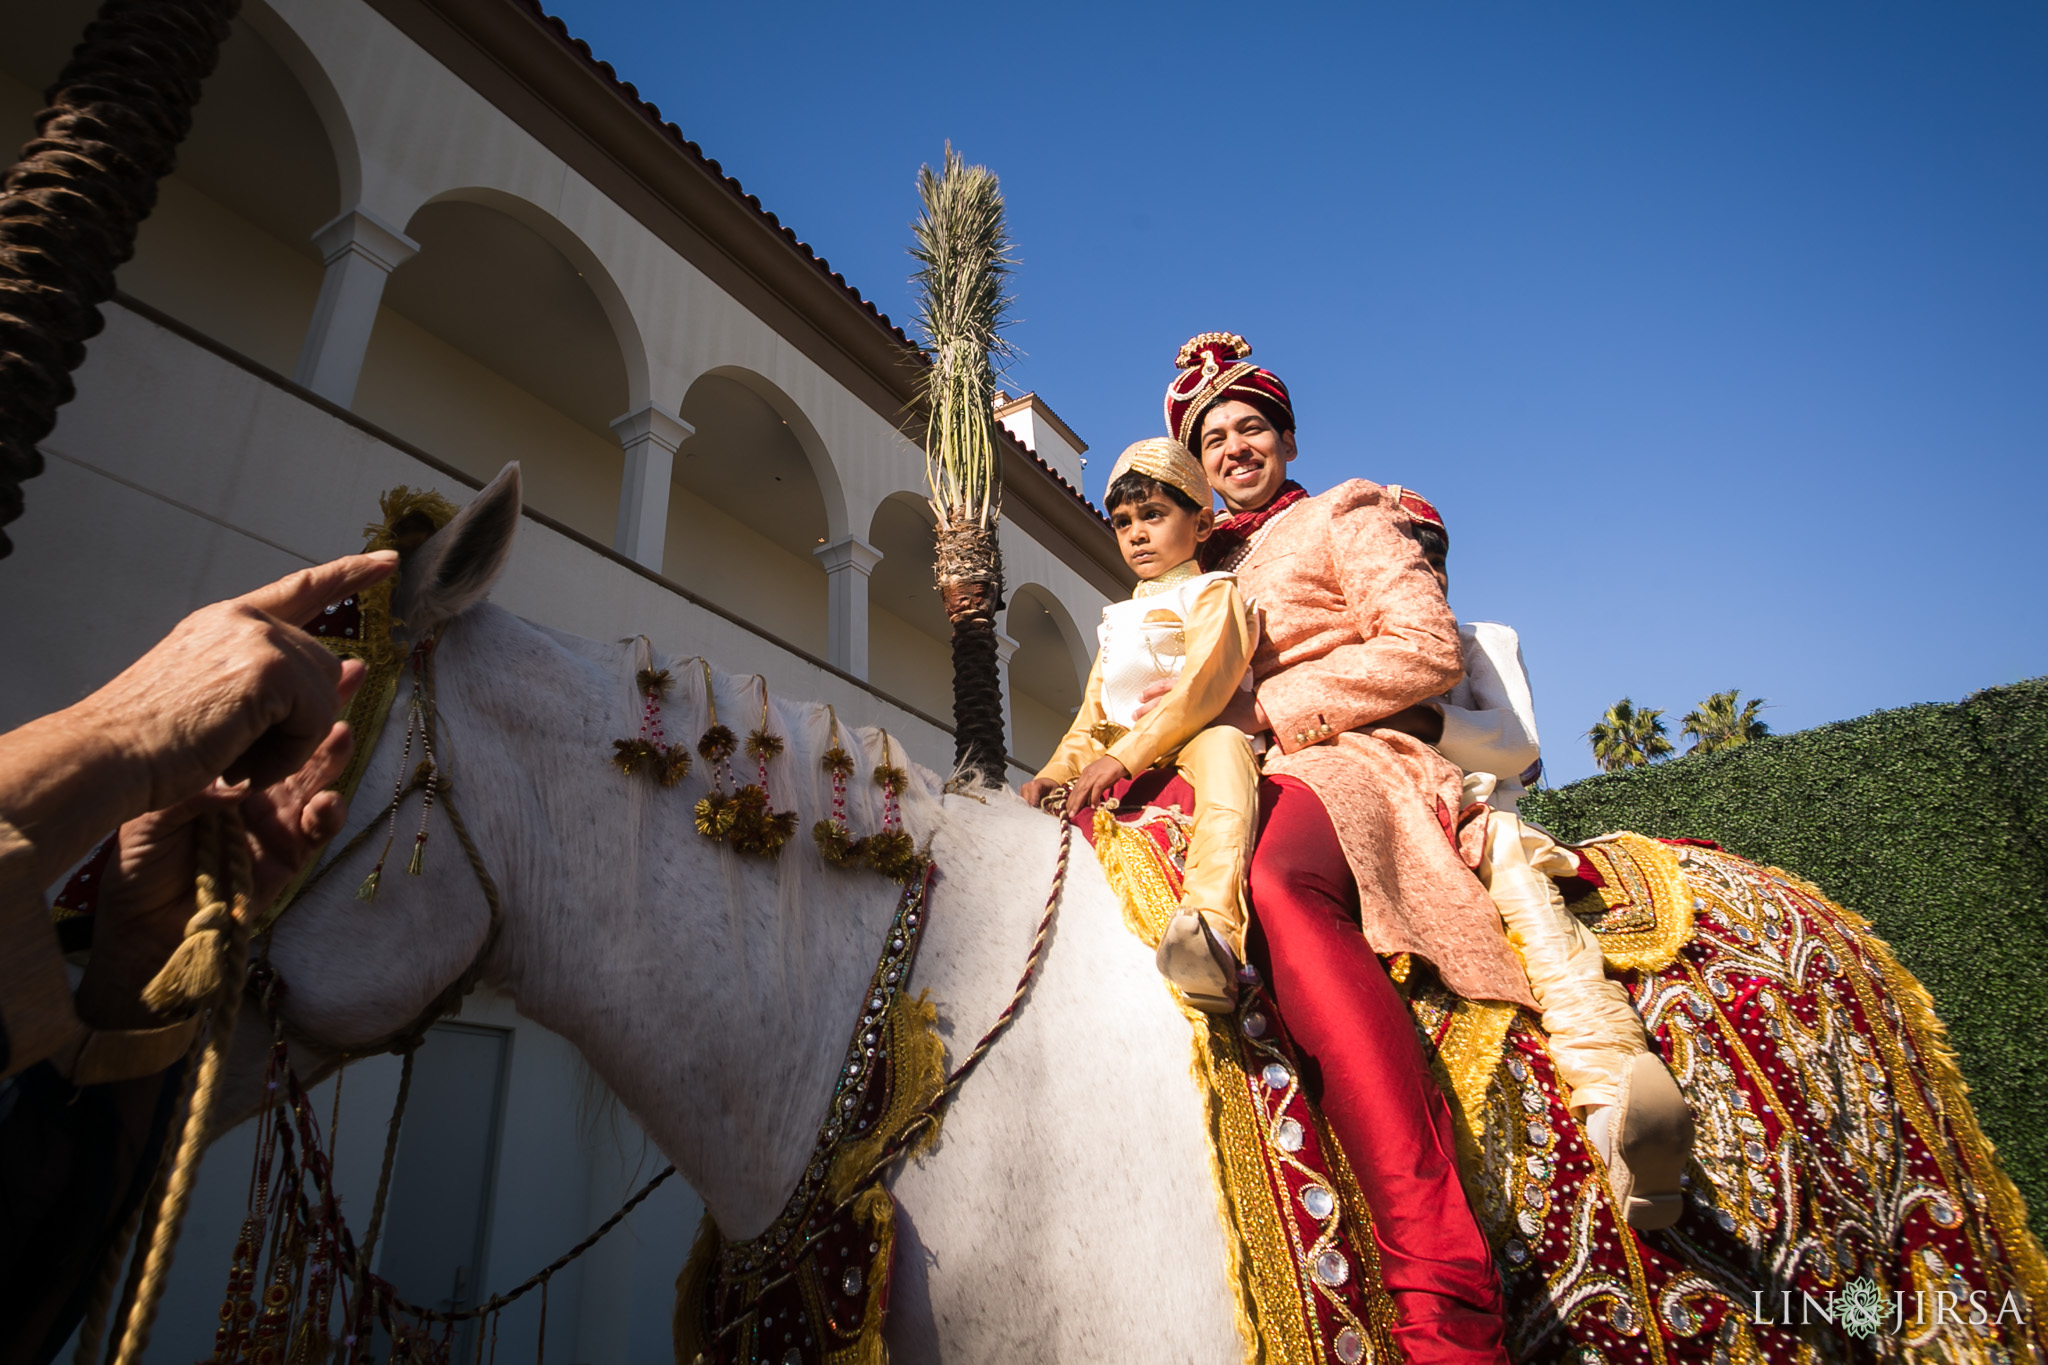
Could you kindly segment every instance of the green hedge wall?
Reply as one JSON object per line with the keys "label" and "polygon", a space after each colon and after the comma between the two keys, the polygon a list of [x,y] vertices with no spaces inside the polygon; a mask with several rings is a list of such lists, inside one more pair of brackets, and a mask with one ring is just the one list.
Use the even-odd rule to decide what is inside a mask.
{"label": "green hedge wall", "polygon": [[1960,702],[1884,711],[1710,755],[1691,756],[1530,793],[1521,812],[1567,841],[1625,828],[1654,837],[1702,836],[1745,858],[1797,872],[1870,921],[1931,992],[1956,1047],[1980,1122],[2028,1203],[2033,1231],[2048,1241],[2048,677],[1978,693]]}

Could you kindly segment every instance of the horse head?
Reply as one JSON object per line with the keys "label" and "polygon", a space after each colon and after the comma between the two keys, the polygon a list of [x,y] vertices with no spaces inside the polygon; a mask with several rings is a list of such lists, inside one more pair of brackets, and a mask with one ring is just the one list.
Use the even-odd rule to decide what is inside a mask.
{"label": "horse head", "polygon": [[[879,877],[827,868],[807,833],[832,800],[821,757],[836,741],[856,756],[847,816],[858,827],[879,825],[883,810],[866,776],[884,757],[881,732],[840,726],[826,707],[767,698],[761,679],[657,656],[645,639],[603,644],[534,626],[485,600],[511,553],[521,505],[517,466],[510,466],[441,529],[405,553],[392,597],[394,635],[414,647],[353,800],[349,823],[319,872],[271,930],[263,950],[284,988],[280,1010],[309,1070],[412,1040],[477,984],[507,993],[521,1013],[569,1038],[730,1229],[767,1222],[800,1169],[817,1121],[815,1075],[829,1076],[897,892]],[[758,727],[785,740],[765,765],[774,804],[797,813],[799,832],[774,860],[744,857],[697,834],[692,809],[720,774],[705,757],[673,788],[613,766],[613,741],[637,733],[647,704],[636,677],[664,667],[669,679],[660,703],[667,742],[691,745],[715,718],[743,736]],[[940,778],[912,767],[902,815],[915,839],[929,841],[939,821]],[[433,802],[415,780],[426,738],[409,724],[415,703],[432,724]],[[728,759],[738,783],[756,780],[757,761],[741,752]],[[373,897],[358,894],[381,850],[387,850]],[[419,830],[426,831],[419,874],[404,871]]]}

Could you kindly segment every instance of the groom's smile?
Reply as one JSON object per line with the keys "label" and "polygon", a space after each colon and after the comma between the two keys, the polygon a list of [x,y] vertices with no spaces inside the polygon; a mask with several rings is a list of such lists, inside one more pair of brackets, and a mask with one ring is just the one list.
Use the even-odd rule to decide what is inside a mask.
{"label": "groom's smile", "polygon": [[1232,511],[1250,511],[1264,506],[1276,496],[1287,477],[1286,465],[1296,456],[1294,433],[1277,431],[1260,409],[1237,399],[1216,404],[1203,418],[1201,460],[1208,479]]}

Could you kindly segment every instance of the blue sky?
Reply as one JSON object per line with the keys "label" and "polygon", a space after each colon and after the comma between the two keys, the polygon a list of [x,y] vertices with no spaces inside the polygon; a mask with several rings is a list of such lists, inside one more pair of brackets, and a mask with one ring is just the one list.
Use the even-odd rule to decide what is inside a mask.
{"label": "blue sky", "polygon": [[1554,780],[1593,771],[1582,733],[1620,695],[1678,716],[1716,688],[1765,697],[1778,732],[2048,673],[2042,522],[2048,484],[2048,7],[2017,3],[1356,4],[1330,7],[687,5],[646,0],[549,0],[576,33],[893,318],[910,321],[905,249],[917,168],[948,140],[1001,175],[1021,256],[1012,390],[1035,389],[1092,445],[1091,494],[1122,444],[1160,430],[1160,398],[1180,341],[1203,329],[1237,330],[1293,389],[1301,425],[1300,478],[1314,490],[1355,475],[1414,486],[1438,502],[1452,529],[1453,608],[1521,631]]}

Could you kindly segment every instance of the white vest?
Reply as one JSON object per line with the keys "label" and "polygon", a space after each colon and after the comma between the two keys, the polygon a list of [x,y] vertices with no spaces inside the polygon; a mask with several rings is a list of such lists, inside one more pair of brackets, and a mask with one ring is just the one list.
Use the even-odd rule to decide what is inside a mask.
{"label": "white vest", "polygon": [[[1106,720],[1126,728],[1133,727],[1142,692],[1154,682],[1179,678],[1186,661],[1186,643],[1183,625],[1192,602],[1210,584],[1218,580],[1236,581],[1234,574],[1212,571],[1191,577],[1163,590],[1105,606],[1098,632],[1097,668],[1100,676],[1100,700]],[[1250,669],[1240,687],[1249,685]]]}

